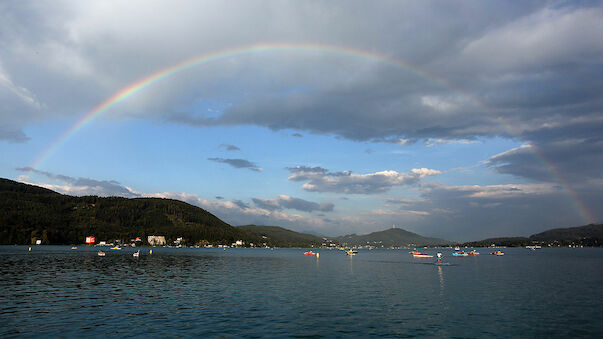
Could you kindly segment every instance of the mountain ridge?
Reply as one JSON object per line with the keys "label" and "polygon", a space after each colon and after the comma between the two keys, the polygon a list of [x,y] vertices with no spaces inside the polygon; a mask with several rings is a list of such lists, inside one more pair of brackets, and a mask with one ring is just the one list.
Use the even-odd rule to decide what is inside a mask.
{"label": "mountain ridge", "polygon": [[420,235],[400,228],[391,228],[386,230],[373,232],[365,235],[359,235],[353,234],[330,238],[340,243],[350,246],[363,246],[386,247],[420,246],[433,245],[440,245],[451,244],[451,242],[443,239],[426,237]]}

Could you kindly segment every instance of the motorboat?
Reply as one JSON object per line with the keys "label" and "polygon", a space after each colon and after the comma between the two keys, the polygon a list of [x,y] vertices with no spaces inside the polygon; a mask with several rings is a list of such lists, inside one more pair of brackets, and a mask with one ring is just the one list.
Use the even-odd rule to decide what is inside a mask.
{"label": "motorboat", "polygon": [[311,251],[307,251],[307,252],[302,253],[305,255],[314,255],[316,254]]}
{"label": "motorboat", "polygon": [[121,250],[121,246],[120,248],[119,245],[117,245],[111,248],[113,250]]}
{"label": "motorboat", "polygon": [[463,251],[457,251],[452,254],[453,256],[462,257],[468,256],[469,254]]}
{"label": "motorboat", "polygon": [[140,250],[138,250],[138,251],[133,253],[133,257],[137,257],[135,258],[139,257],[140,253]]}
{"label": "motorboat", "polygon": [[351,249],[347,251],[346,250],[346,255],[351,256],[355,255],[359,252],[356,250]]}
{"label": "motorboat", "polygon": [[477,255],[481,254],[480,253],[474,250],[472,250],[466,253],[469,255],[473,255],[473,256]]}
{"label": "motorboat", "polygon": [[412,254],[414,256],[412,257],[421,258],[433,258],[434,256],[430,254],[424,253],[416,253]]}
{"label": "motorboat", "polygon": [[503,256],[504,254],[502,251],[498,250],[496,251],[495,251],[491,253],[492,255]]}
{"label": "motorboat", "polygon": [[98,256],[104,257],[106,255],[105,252],[99,250],[97,253]]}
{"label": "motorboat", "polygon": [[416,254],[420,254],[420,250],[419,252],[416,248],[414,250],[409,252],[409,254],[413,255]]}

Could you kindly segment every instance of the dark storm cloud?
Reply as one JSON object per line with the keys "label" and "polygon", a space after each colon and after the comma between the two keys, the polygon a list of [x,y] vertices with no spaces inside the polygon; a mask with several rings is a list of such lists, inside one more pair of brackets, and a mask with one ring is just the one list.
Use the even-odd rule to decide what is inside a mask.
{"label": "dark storm cloud", "polygon": [[331,212],[334,208],[334,204],[330,202],[317,203],[298,198],[292,197],[285,195],[280,195],[275,199],[271,199],[253,198],[252,200],[257,207],[272,211],[286,209],[292,209],[307,212],[319,211],[326,212]]}
{"label": "dark storm cloud", "polygon": [[538,181],[549,181],[556,182],[560,180],[575,184],[586,183],[590,181],[603,179],[601,170],[603,166],[603,126],[603,115],[582,118],[577,121],[570,121],[563,123],[557,122],[560,126],[555,125],[537,130],[530,133],[530,138],[534,140],[531,144],[507,151],[490,158],[487,164],[500,173],[509,174]]}
{"label": "dark storm cloud", "polygon": [[260,168],[255,164],[247,160],[243,159],[235,159],[213,158],[208,158],[208,160],[216,162],[224,163],[236,168],[246,168],[250,170],[258,172],[262,172],[262,169]]}
{"label": "dark storm cloud", "polygon": [[[603,29],[602,10],[596,3],[500,2],[423,2],[407,3],[385,2],[368,5],[361,1],[349,1],[344,8],[328,3],[262,1],[260,5],[185,1],[175,8],[167,1],[143,6],[136,2],[126,3],[107,11],[99,11],[94,4],[67,3],[30,5],[20,2],[3,4],[0,25],[0,80],[0,96],[4,106],[16,109],[0,110],[2,120],[15,125],[15,131],[48,116],[86,111],[99,103],[98,95],[108,97],[121,85],[191,56],[264,41],[318,42],[366,50],[405,62],[409,69],[395,67],[383,62],[318,50],[309,55],[302,53],[286,53],[275,59],[233,59],[227,64],[217,63],[204,70],[203,77],[174,77],[168,82],[151,86],[114,108],[116,114],[158,117],[162,120],[200,126],[233,125],[256,125],[276,130],[293,129],[309,133],[332,135],[359,141],[410,143],[427,138],[449,140],[496,136],[517,137],[539,128],[553,115],[563,120],[600,112],[600,101],[603,47],[599,34]],[[229,104],[220,115],[207,116],[195,111],[172,110],[201,96],[227,98]],[[200,34],[191,39],[189,32],[207,32],[211,30],[217,34]],[[230,74],[238,81],[221,86]],[[128,14],[134,8],[138,19],[133,22]],[[25,141],[22,136],[16,135],[7,139]],[[155,47],[160,43],[166,47],[161,51]],[[67,83],[59,88],[48,84]],[[259,75],[271,81],[257,81]],[[104,25],[109,17],[113,25]],[[232,93],[250,93],[242,96]]]}
{"label": "dark storm cloud", "polygon": [[[486,186],[449,186],[433,183],[422,185],[422,199],[403,206],[403,209],[429,210],[429,215],[416,222],[415,225],[432,234],[440,234],[450,239],[467,240],[501,236],[525,236],[548,229],[558,227],[578,226],[589,222],[583,212],[577,207],[575,199],[565,188],[555,184],[494,185]],[[603,203],[594,201],[589,206],[592,211],[601,211]],[[603,218],[603,214],[599,213],[594,218]],[[546,213],[533,213],[533,211],[549,211]]]}
{"label": "dark storm cloud", "polygon": [[299,166],[287,169],[293,174],[287,179],[291,181],[307,181],[302,187],[304,190],[317,192],[331,192],[349,194],[375,194],[389,191],[392,187],[397,186],[413,185],[417,183],[423,178],[427,176],[441,174],[441,171],[424,168],[418,169],[413,169],[409,172],[405,173],[401,173],[394,171],[386,171],[364,174],[355,174],[350,171],[338,172],[330,172],[324,168],[316,167]]}
{"label": "dark storm cloud", "polygon": [[220,145],[219,144],[219,148],[226,149],[224,150],[231,151],[239,151],[240,149],[240,148],[234,145],[224,143]]}
{"label": "dark storm cloud", "polygon": [[[517,236],[526,236],[552,228],[584,225],[590,222],[588,215],[576,200],[575,196],[565,188],[554,183],[524,184],[451,186],[435,182],[430,182],[419,185],[421,195],[417,198],[388,198],[382,209],[373,210],[365,214],[362,221],[368,228],[371,224],[397,226],[423,235],[434,236],[456,241],[479,240],[494,237]],[[603,202],[592,198],[602,195],[600,185],[589,191],[583,190],[579,192],[590,202],[585,206],[593,212],[592,218],[599,221],[603,219]]]}
{"label": "dark storm cloud", "polygon": [[50,185],[45,187],[67,194],[76,195],[87,195],[110,196],[133,197],[138,197],[141,195],[122,185],[118,182],[113,180],[98,180],[86,178],[78,178],[34,169],[30,167],[24,167],[22,168],[16,168],[16,170],[30,174],[36,174],[44,176],[47,178],[56,180],[64,184],[54,186]]}

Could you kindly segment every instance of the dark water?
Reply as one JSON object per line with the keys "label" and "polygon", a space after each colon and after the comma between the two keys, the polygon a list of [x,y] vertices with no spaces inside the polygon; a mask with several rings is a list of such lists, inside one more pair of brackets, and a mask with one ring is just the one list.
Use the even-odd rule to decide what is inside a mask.
{"label": "dark water", "polygon": [[319,259],[302,255],[303,250],[283,249],[272,250],[260,249],[153,249],[153,255],[148,255],[149,248],[143,248],[139,260],[132,257],[133,248],[116,251],[106,250],[107,257],[97,257],[96,249],[47,246],[35,247],[29,253],[26,247],[0,246],[0,337],[73,337],[77,336],[162,337],[354,337],[603,337],[603,249],[506,249],[503,257],[491,256],[485,248],[480,256],[460,258],[450,256],[450,250],[442,250],[451,266],[432,266],[433,259],[413,259],[406,250],[360,251],[356,257],[348,257],[340,251],[321,250]]}

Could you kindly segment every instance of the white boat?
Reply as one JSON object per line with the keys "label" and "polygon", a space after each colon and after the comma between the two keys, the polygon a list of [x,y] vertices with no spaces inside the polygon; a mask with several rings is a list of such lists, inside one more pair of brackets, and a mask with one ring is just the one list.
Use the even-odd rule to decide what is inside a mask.
{"label": "white boat", "polygon": [[458,246],[457,246],[453,249],[456,251],[460,251],[460,247]]}
{"label": "white boat", "polygon": [[139,257],[140,253],[140,250],[138,250],[138,251],[133,253],[133,257]]}
{"label": "white boat", "polygon": [[99,250],[97,253],[98,256],[104,257],[106,255],[105,252]]}

